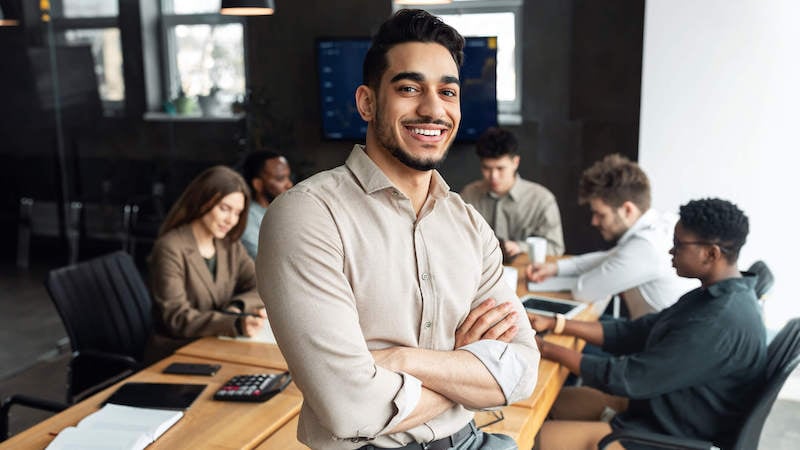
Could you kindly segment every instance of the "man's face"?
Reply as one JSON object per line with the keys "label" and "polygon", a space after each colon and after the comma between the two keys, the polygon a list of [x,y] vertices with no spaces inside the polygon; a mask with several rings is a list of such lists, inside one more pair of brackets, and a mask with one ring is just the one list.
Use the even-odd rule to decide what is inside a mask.
{"label": "man's face", "polygon": [[516,174],[519,164],[520,159],[518,155],[505,155],[498,158],[485,158],[481,159],[481,170],[483,178],[488,184],[490,191],[497,195],[505,195],[513,186],[516,179]]}
{"label": "man's face", "polygon": [[704,240],[691,231],[684,229],[680,221],[675,226],[673,242],[673,246],[669,252],[672,256],[672,264],[679,276],[687,278],[698,278],[706,271],[707,251],[711,244],[705,244]]}
{"label": "man's face", "polygon": [[623,207],[615,208],[609,205],[600,198],[590,198],[589,203],[592,214],[591,225],[597,228],[604,240],[611,242],[618,240],[629,228],[630,224],[626,223],[623,211]]}
{"label": "man's face", "polygon": [[457,131],[461,116],[460,107],[460,90],[457,65],[446,48],[438,44],[413,42],[395,45],[387,53],[388,67],[382,77],[380,87],[374,101],[375,110],[370,125],[374,126],[378,143],[402,163],[416,170],[425,171],[436,168],[444,159]]}
{"label": "man's face", "polygon": [[279,195],[291,188],[293,184],[290,177],[291,173],[289,165],[287,161],[283,156],[266,160],[264,166],[259,178],[261,186],[258,190],[265,199],[270,202]]}

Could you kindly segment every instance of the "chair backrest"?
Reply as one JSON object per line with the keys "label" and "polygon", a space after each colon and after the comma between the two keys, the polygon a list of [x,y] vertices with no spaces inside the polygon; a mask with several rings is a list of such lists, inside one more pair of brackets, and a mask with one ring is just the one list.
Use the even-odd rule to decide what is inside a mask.
{"label": "chair backrest", "polygon": [[774,283],[774,275],[764,261],[758,260],[751,265],[747,270],[747,272],[751,272],[757,276],[755,288],[756,295],[758,299],[764,299],[766,295],[772,287]]}
{"label": "chair backrest", "polygon": [[766,383],[763,389],[756,400],[742,426],[733,449],[738,450],[757,449],[764,424],[780,391],[786,380],[800,363],[800,318],[796,318],[787,323],[769,345],[767,355]]}
{"label": "chair backrest", "polygon": [[152,326],[151,301],[148,291],[130,255],[121,251],[110,254],[76,264],[53,270],[47,276],[46,287],[61,317],[71,343],[72,350],[77,352],[91,350],[126,355],[140,361]]}

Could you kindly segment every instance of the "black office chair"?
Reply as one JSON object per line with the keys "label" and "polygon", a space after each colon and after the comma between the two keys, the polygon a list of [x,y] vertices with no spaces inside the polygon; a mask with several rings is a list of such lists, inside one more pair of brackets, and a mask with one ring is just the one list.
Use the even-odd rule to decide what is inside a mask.
{"label": "black office chair", "polygon": [[[785,382],[792,372],[800,363],[800,318],[796,318],[787,323],[784,327],[768,346],[766,381],[763,389],[759,395],[742,425],[731,450],[749,450],[757,448],[764,424],[779,393]],[[604,449],[611,443],[616,441],[637,443],[661,448],[706,450],[720,449],[712,442],[671,436],[654,433],[633,431],[620,431],[609,434],[600,441],[599,448]]]}
{"label": "black office chair", "polygon": [[152,327],[150,295],[130,255],[121,251],[113,253],[84,262],[51,271],[46,279],[46,287],[61,317],[68,335],[73,353],[69,366],[67,401],[71,403],[96,392],[112,382],[114,378],[126,376],[140,368],[145,345]]}
{"label": "black office chair", "polygon": [[766,295],[774,284],[775,279],[773,274],[765,262],[758,260],[751,265],[746,271],[756,275],[757,277],[755,288],[756,295],[758,299],[763,301]]}
{"label": "black office chair", "polygon": [[[59,313],[70,340],[72,355],[69,365],[66,399],[68,405],[89,396],[140,369],[145,345],[152,327],[151,310],[151,300],[147,289],[130,255],[121,251],[113,253],[80,263],[53,270],[48,274],[45,285]],[[0,409],[0,441],[7,437],[8,412],[12,404],[19,404],[54,411],[62,409],[67,406],[49,401],[41,401],[32,397],[17,395],[4,400]]]}

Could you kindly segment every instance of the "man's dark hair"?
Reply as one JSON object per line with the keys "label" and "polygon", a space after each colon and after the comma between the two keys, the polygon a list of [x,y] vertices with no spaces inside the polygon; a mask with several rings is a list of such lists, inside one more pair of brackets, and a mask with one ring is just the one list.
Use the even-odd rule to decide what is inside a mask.
{"label": "man's dark hair", "polygon": [[460,69],[463,59],[464,38],[454,29],[426,11],[417,9],[403,9],[398,11],[389,19],[383,23],[374,37],[365,57],[363,65],[363,83],[375,90],[379,88],[382,76],[388,66],[386,55],[389,50],[396,45],[409,42],[437,43],[445,47],[450,53]]}
{"label": "man's dark hair", "polygon": [[684,229],[697,235],[700,239],[717,244],[722,249],[727,261],[732,264],[737,261],[740,250],[745,243],[749,230],[749,221],[747,216],[734,204],[728,201],[717,198],[706,198],[708,199],[693,200],[680,207],[680,223]]}
{"label": "man's dark hair", "polygon": [[518,149],[518,142],[514,134],[507,130],[497,127],[490,127],[479,137],[476,143],[476,153],[480,159],[488,158],[493,159],[505,156],[513,156],[517,155]]}
{"label": "man's dark hair", "polygon": [[643,214],[650,208],[651,200],[649,179],[639,165],[618,154],[610,154],[584,171],[579,183],[579,203],[586,203],[593,198],[599,198],[611,207],[618,208],[626,201],[630,201],[636,205]]}
{"label": "man's dark hair", "polygon": [[264,168],[265,162],[271,159],[278,158],[282,156],[278,153],[271,151],[256,151],[247,155],[242,167],[242,174],[245,180],[250,187],[251,191],[255,194],[252,184],[252,180],[260,175]]}

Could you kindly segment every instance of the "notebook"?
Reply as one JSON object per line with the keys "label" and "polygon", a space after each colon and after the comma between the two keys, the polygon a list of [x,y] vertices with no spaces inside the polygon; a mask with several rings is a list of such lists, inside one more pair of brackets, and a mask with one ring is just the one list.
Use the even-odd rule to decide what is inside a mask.
{"label": "notebook", "polygon": [[64,428],[48,446],[46,450],[70,450],[74,449],[89,450],[97,449],[110,450],[138,450],[143,449],[160,437],[163,433],[180,420],[184,411],[132,407],[109,403],[80,421],[77,426]]}
{"label": "notebook", "polygon": [[577,286],[577,277],[559,276],[553,276],[555,277],[550,277],[540,282],[528,282],[528,290],[532,292],[549,292],[570,291]]}

